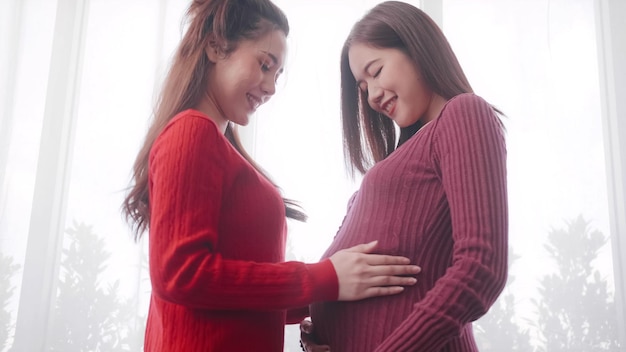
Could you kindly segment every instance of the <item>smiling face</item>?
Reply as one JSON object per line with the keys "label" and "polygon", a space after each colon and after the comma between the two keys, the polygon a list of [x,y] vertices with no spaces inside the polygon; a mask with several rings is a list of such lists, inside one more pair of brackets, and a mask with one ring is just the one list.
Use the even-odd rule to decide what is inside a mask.
{"label": "smiling face", "polygon": [[370,107],[374,110],[385,115],[391,119],[400,127],[407,127],[421,119],[423,123],[427,123],[438,116],[446,100],[434,93],[425,82],[421,74],[409,57],[403,52],[394,48],[378,48],[355,42],[350,48],[348,54],[350,68],[362,93],[366,96]]}
{"label": "smiling face", "polygon": [[198,109],[204,112],[225,131],[228,120],[240,125],[247,125],[251,114],[253,114],[259,106],[268,101],[275,92],[276,81],[282,72],[286,54],[286,36],[281,30],[273,30],[255,40],[243,40],[238,43],[235,50],[226,55],[213,48],[207,50],[208,58],[214,64],[209,73],[207,92]]}

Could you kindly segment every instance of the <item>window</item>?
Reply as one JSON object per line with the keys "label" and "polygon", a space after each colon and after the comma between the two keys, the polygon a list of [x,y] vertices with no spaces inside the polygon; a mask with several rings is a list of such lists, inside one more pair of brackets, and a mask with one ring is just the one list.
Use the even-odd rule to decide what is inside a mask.
{"label": "window", "polygon": [[[0,56],[0,351],[137,351],[141,348],[150,287],[146,271],[145,241],[135,244],[119,210],[137,148],[142,140],[159,84],[182,31],[181,19],[187,5],[187,0],[83,0],[29,1],[10,0],[0,3],[0,51],[13,54]],[[597,335],[584,347],[617,352],[617,341],[626,344],[624,261],[626,242],[618,237],[626,231],[626,189],[622,170],[626,167],[626,103],[616,98],[625,94],[626,49],[625,4],[619,0],[519,1],[414,0],[440,23],[477,93],[500,108],[506,115],[509,167],[511,267],[509,285],[490,313],[475,324],[482,351],[514,350],[518,351],[573,350],[586,333],[575,330],[582,318]],[[351,25],[379,0],[275,0],[290,18],[289,57],[276,97],[260,109],[252,124],[241,132],[250,151],[287,195],[301,202],[310,218],[306,225],[290,221],[289,258],[315,262],[333,238],[345,212],[347,200],[358,186],[359,179],[349,180],[344,173],[339,115],[339,52]],[[596,309],[567,310],[571,299],[580,298],[584,308],[583,289],[599,304]],[[287,327],[285,351],[299,351],[297,326]],[[570,267],[581,270],[566,272],[557,259],[573,255]],[[555,318],[565,319],[579,314],[571,324],[551,325]],[[554,304],[564,304],[562,317],[554,316]],[[565,296],[557,290],[564,284],[568,289]],[[68,331],[83,338],[69,339]],[[554,246],[552,254],[544,246]]]}

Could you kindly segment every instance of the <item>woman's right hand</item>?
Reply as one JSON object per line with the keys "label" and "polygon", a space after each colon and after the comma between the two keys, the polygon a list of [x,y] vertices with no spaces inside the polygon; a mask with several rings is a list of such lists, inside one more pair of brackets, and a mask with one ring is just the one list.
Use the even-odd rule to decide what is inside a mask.
{"label": "woman's right hand", "polygon": [[303,320],[300,324],[300,333],[301,331],[300,346],[304,352],[330,352],[330,347],[327,345],[320,345],[315,341],[314,334],[313,325],[310,320]]}
{"label": "woman's right hand", "polygon": [[415,275],[421,271],[420,267],[410,264],[410,259],[399,256],[372,254],[377,244],[377,240],[366,244],[362,244],[336,252],[329,258],[333,264],[338,277],[339,287],[339,295],[338,300],[343,301],[359,300],[372,297],[391,295],[400,293],[404,290],[404,286],[409,286],[416,283],[416,278],[406,275]]}

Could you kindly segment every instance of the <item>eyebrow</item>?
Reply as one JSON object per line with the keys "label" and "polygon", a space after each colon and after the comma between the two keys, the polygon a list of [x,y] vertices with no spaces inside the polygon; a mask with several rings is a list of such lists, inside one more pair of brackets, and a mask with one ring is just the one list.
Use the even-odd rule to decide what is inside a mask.
{"label": "eyebrow", "polygon": [[[278,64],[278,60],[276,56],[270,52],[269,51],[261,50],[261,52],[269,56],[275,66],[276,65]],[[284,70],[282,67],[279,71],[281,74]]]}

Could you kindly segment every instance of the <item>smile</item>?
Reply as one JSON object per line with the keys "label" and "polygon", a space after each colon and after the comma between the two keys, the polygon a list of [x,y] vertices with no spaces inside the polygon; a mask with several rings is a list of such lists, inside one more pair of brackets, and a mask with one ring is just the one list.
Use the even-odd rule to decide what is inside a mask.
{"label": "smile", "polygon": [[394,97],[385,102],[381,107],[382,110],[388,115],[392,115],[395,110],[396,105],[397,97]]}
{"label": "smile", "polygon": [[256,110],[261,104],[262,103],[261,100],[254,96],[248,93],[246,96],[251,109],[254,110]]}

